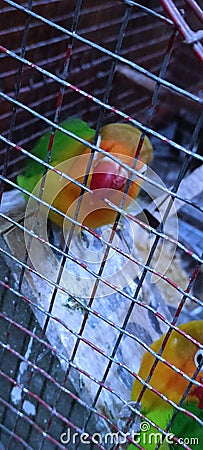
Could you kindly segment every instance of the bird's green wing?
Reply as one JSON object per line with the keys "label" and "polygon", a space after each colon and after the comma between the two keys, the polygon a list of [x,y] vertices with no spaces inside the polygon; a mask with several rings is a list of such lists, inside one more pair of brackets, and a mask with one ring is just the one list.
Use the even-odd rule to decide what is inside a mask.
{"label": "bird's green wing", "polygon": [[[55,165],[59,163],[75,156],[78,156],[83,153],[85,146],[74,138],[67,135],[57,130],[56,131],[51,152],[50,164]],[[24,171],[17,178],[17,182],[19,186],[31,192],[32,192],[36,184],[40,179],[43,173],[44,169],[43,165],[29,158],[28,159]],[[64,128],[64,129],[89,142],[93,140],[95,132],[87,123],[78,118],[72,118],[67,120],[66,120],[59,125]],[[47,153],[51,132],[49,131],[42,136],[36,144],[32,153],[36,156],[46,162]]]}
{"label": "bird's green wing", "polygon": [[[191,417],[187,416],[184,412],[179,411],[172,424],[167,437],[160,446],[160,450],[183,450],[182,442],[186,444],[193,450],[203,449],[203,427]],[[154,450],[157,444],[161,438],[161,434],[154,427],[150,427],[147,431],[140,431],[140,439],[136,437],[138,443],[146,450]],[[173,408],[158,408],[145,415],[163,429],[165,429],[172,416],[173,412]],[[203,421],[203,409],[201,409],[194,403],[185,403],[184,408],[189,412],[193,414]],[[135,450],[136,448],[133,444],[129,444],[128,450]],[[172,440],[172,435],[181,440],[179,443]]]}
{"label": "bird's green wing", "polygon": [[[179,450],[183,449],[181,443],[184,439],[186,444],[193,450],[203,449],[203,427],[196,421],[191,417],[187,416],[187,415],[180,411],[177,415],[171,427],[171,431],[179,440],[180,438],[180,443],[175,443],[171,445],[170,450]],[[184,408],[196,416],[203,422],[203,409],[201,409],[194,403],[185,403]]]}
{"label": "bird's green wing", "polygon": [[[160,441],[162,442],[162,433],[158,431],[155,427],[151,426],[148,422],[143,420],[140,425],[140,432],[136,437],[135,441],[146,450],[155,450],[156,446]],[[165,408],[158,408],[154,409],[146,414],[146,418],[151,420],[158,425],[161,429],[165,429],[173,413],[173,409],[170,406]],[[169,450],[169,446],[166,440],[164,439],[162,444],[160,446],[160,450]],[[132,444],[128,445],[128,450],[136,450],[136,446]]]}

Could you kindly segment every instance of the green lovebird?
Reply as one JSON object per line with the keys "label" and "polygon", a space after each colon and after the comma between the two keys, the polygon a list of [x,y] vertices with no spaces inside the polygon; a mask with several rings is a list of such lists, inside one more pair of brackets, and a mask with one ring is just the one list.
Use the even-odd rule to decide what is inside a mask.
{"label": "green lovebird", "polygon": [[[103,126],[100,130],[99,145],[106,153],[102,154],[99,150],[95,151],[91,166],[87,176],[86,185],[92,192],[83,192],[82,200],[77,218],[79,222],[89,227],[94,228],[111,223],[115,220],[117,212],[105,202],[106,198],[119,207],[129,178],[132,178],[124,208],[140,193],[141,179],[136,176],[132,176],[130,170],[132,166],[141,134],[138,129],[128,124],[119,124],[115,123]],[[48,208],[44,208],[50,219],[60,226],[70,227],[70,221],[68,217],[74,218],[81,189],[74,181],[83,184],[91,151],[87,143],[93,143],[95,132],[87,123],[78,118],[71,118],[61,123],[61,127],[74,134],[76,138],[70,137],[57,129],[56,131],[51,152],[50,164],[59,170],[60,174],[53,170],[47,170],[42,195],[42,200],[57,209],[58,213]],[[44,170],[44,165],[29,158],[24,170],[17,178],[18,185],[38,197]],[[145,136],[139,156],[136,161],[136,171],[141,172],[151,160],[153,151],[149,139]],[[51,133],[47,132],[36,144],[32,153],[45,162]],[[80,143],[77,138],[81,138],[86,141],[87,145]],[[62,173],[70,176],[72,180],[65,178]],[[108,155],[115,157],[118,161],[112,160]],[[60,211],[67,216],[65,220]],[[122,163],[130,167],[123,167]]]}
{"label": "green lovebird", "polygon": [[[190,414],[194,415],[201,421],[203,421],[203,320],[196,320],[180,325],[179,328],[200,343],[201,347],[190,341],[184,336],[173,330],[162,353],[163,358],[179,369],[191,378],[199,365],[200,370],[196,378],[200,385],[193,384],[183,404],[183,408]],[[154,450],[158,442],[162,442],[160,446],[160,450],[180,450],[182,447],[181,443],[185,443],[193,450],[197,450],[203,448],[203,427],[192,417],[181,411],[175,416],[168,432],[166,439],[162,441],[161,434],[156,428],[148,424],[147,431],[143,431],[141,425],[139,438],[136,442],[146,450]],[[158,391],[172,401],[178,404],[182,397],[188,385],[189,381],[180,374],[176,372],[165,364],[159,361],[156,367],[149,383],[156,391]],[[147,388],[144,393],[141,400],[141,411],[147,418],[151,420],[162,429],[166,429],[167,426],[174,413],[173,407],[151,390]],[[140,369],[138,375],[144,380],[146,380],[151,367],[156,358],[147,351],[143,357]],[[142,383],[135,379],[132,390],[132,400],[136,401],[142,389]],[[165,334],[150,346],[156,352],[158,352],[162,344]],[[131,443],[127,450],[135,450],[137,447]],[[173,442],[172,436],[178,438],[179,442]]]}

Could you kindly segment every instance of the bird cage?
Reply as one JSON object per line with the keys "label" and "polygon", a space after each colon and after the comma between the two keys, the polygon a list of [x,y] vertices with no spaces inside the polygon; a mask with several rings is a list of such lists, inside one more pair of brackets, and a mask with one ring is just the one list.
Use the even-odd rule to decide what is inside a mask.
{"label": "bird cage", "polygon": [[[151,442],[150,450],[162,448],[166,441],[169,448],[197,449],[203,446],[202,430],[192,443],[187,434],[182,439],[173,432],[170,443],[167,439],[176,416],[190,417],[190,428],[203,426],[203,417],[185,409],[185,401],[193,385],[202,390],[203,314],[202,277],[203,139],[202,85],[203,73],[203,13],[200,3],[194,0],[157,0],[136,2],[132,0],[72,0],[30,0],[24,1],[0,0],[1,39],[0,44],[1,84],[0,136],[1,194],[0,233],[0,321],[0,378],[0,450],[104,449],[149,448],[143,437],[150,429],[159,433],[159,440]],[[173,415],[164,425],[142,409],[142,400],[160,361],[177,376],[184,378],[186,386],[178,401],[173,401],[160,389],[157,395],[166,406],[173,407]],[[92,187],[88,183],[95,157],[121,168],[125,183],[117,203],[107,190],[93,204],[97,227],[86,221],[80,213],[85,195],[88,205],[92,208]],[[196,370],[189,376],[185,367],[177,366],[165,357],[164,350],[175,332],[196,348]],[[70,138],[89,150],[76,157],[81,167],[78,180],[74,178],[74,164],[69,171],[66,165],[54,164],[51,154],[59,135],[65,144]],[[137,132],[130,160],[123,160],[120,154],[112,154],[102,146],[102,130],[115,129],[122,141],[126,128]],[[53,199],[55,195],[54,182],[74,183],[79,191],[73,215],[67,207],[62,211],[44,196],[47,178],[51,180],[49,186]],[[35,177],[35,166],[42,167],[38,192],[18,183],[26,163],[30,160],[30,174]],[[64,126],[65,121],[76,118],[86,123],[91,131],[91,139]],[[139,158],[146,141],[153,147],[153,160],[139,166]],[[200,339],[195,338],[178,325],[190,322],[200,324]],[[139,372],[144,354],[154,355],[147,376],[142,379]],[[131,183],[139,185],[139,194],[125,207]],[[135,379],[144,385],[136,399],[130,396]],[[164,339],[154,351],[150,345],[163,335]],[[104,222],[109,210],[113,213],[114,221]],[[41,154],[34,151],[37,141],[44,148]],[[60,224],[53,221],[50,211],[60,216]]]}

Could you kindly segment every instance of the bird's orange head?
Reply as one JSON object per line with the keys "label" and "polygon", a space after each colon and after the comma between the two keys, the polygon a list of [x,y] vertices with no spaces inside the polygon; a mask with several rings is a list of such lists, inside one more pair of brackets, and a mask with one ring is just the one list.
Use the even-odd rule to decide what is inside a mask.
{"label": "bird's orange head", "polygon": [[[172,368],[159,360],[149,383],[153,388],[163,394],[169,399],[178,404],[189,384],[189,380],[182,375],[184,374],[192,379],[198,366],[200,369],[196,379],[201,385],[193,384],[187,396],[187,401],[192,401],[197,403],[199,408],[203,408],[203,320],[197,321],[193,321],[180,325],[179,329],[194,339],[194,341],[188,339],[177,331],[173,330],[170,335],[162,354],[162,357],[172,365],[179,369],[178,373]],[[145,412],[151,411],[154,407],[165,407],[167,402],[147,387],[141,399],[142,407]],[[143,357],[140,370],[138,375],[145,381],[156,358],[151,353],[147,352]],[[143,384],[136,379],[133,385],[132,392],[132,400],[136,402],[143,388]],[[152,350],[158,353],[162,345],[165,335],[151,345]]]}

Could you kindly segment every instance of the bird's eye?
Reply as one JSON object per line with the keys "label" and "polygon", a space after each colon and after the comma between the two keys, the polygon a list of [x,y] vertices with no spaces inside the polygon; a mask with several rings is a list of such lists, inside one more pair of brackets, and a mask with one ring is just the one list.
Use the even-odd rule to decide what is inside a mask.
{"label": "bird's eye", "polygon": [[194,357],[194,361],[197,368],[201,367],[203,370],[203,349],[199,349],[196,353]]}

